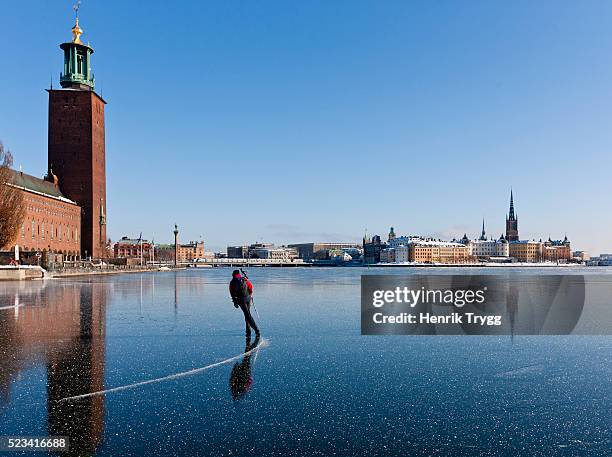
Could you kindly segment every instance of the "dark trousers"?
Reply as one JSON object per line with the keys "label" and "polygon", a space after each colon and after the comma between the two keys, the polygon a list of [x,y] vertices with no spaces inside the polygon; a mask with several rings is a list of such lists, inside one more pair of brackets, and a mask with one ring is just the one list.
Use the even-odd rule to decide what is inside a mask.
{"label": "dark trousers", "polygon": [[251,327],[258,335],[260,333],[256,323],[250,311],[250,305],[251,301],[250,298],[246,300],[246,303],[238,304],[243,312],[245,320],[246,330],[246,335],[250,335],[251,331]]}

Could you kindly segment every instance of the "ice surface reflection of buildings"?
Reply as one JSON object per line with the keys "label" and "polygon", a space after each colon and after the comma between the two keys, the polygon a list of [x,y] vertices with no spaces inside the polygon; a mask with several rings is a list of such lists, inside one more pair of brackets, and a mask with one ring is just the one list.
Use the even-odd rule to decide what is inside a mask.
{"label": "ice surface reflection of buildings", "polygon": [[47,423],[49,436],[69,436],[70,450],[62,455],[81,455],[93,453],[102,440],[104,428],[105,396],[96,396],[76,401],[61,402],[65,398],[104,389],[105,353],[105,327],[107,292],[107,284],[70,284],[48,287],[43,283],[28,283],[26,287],[8,284],[3,294],[2,308],[12,302],[14,310],[4,309],[0,315],[0,352],[10,356],[0,358],[0,401],[5,404],[11,403],[11,383],[23,370],[42,362],[46,368],[47,378]]}

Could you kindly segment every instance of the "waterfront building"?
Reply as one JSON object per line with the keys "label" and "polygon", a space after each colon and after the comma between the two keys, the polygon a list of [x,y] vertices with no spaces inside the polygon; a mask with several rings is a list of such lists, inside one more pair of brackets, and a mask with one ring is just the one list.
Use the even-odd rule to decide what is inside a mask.
{"label": "waterfront building", "polygon": [[380,262],[383,263],[392,263],[396,262],[395,252],[395,248],[385,248],[380,250]]}
{"label": "waterfront building", "polygon": [[289,244],[287,247],[296,249],[299,257],[305,261],[311,261],[320,258],[329,258],[329,251],[341,249],[360,248],[359,243],[353,243],[333,242],[329,243],[325,242],[311,242],[309,243],[305,243]]}
{"label": "waterfront building", "polygon": [[[23,194],[23,203],[25,207],[25,215],[15,243],[25,252],[37,251],[44,255],[51,254],[61,254],[65,260],[74,260],[80,257],[81,247],[80,237],[81,223],[81,208],[73,201],[67,198],[60,190],[57,176],[49,175],[44,180],[21,172],[13,171],[13,179],[9,185],[19,189]],[[14,252],[14,245],[9,248]]]}
{"label": "waterfront building", "polygon": [[298,252],[295,248],[285,247],[271,247],[262,247],[254,248],[251,252],[250,258],[267,259],[273,259],[290,261],[294,259],[298,258]]}
{"label": "waterfront building", "polygon": [[470,241],[465,233],[460,242],[468,247],[471,256],[483,259],[487,259],[493,257],[509,257],[509,244],[502,233],[499,240],[487,239],[485,228],[485,223],[483,218],[481,236],[477,239]]}
{"label": "waterfront building", "polygon": [[538,262],[542,261],[542,243],[534,240],[517,240],[509,242],[509,255],[520,262]]}
{"label": "waterfront building", "polygon": [[154,249],[154,260],[162,262],[169,262],[174,260],[175,252],[175,244],[155,244]]}
{"label": "waterfront building", "polygon": [[204,242],[200,241],[197,242],[191,241],[184,244],[178,244],[177,249],[177,262],[188,262],[207,257],[206,256],[204,246]]}
{"label": "waterfront building", "polygon": [[584,251],[575,251],[572,253],[572,257],[582,262],[586,262],[590,260],[590,256],[588,252]]}
{"label": "waterfront building", "polygon": [[155,260],[164,261],[173,261],[176,253],[176,258],[177,262],[191,262],[196,260],[215,256],[214,254],[205,252],[204,242],[200,241],[197,242],[193,241],[186,243],[180,243],[177,235],[177,240],[176,244],[159,244],[154,246],[155,252]]}
{"label": "waterfront building", "polygon": [[587,262],[587,265],[592,266],[612,266],[612,254],[607,254],[603,253],[598,256],[591,257]]}
{"label": "waterfront building", "polygon": [[572,254],[570,241],[565,236],[564,240],[549,240],[545,242],[532,240],[520,240],[518,233],[518,218],[515,212],[512,189],[511,191],[509,212],[506,218],[506,240],[508,241],[509,255],[517,260],[521,262],[539,262],[543,261],[560,262],[566,262],[572,260]]}
{"label": "waterfront building", "polygon": [[386,244],[390,247],[395,247],[403,245],[407,245],[411,243],[412,242],[425,241],[429,239],[419,236],[400,236],[398,237],[396,236]]}
{"label": "waterfront building", "polygon": [[497,240],[483,240],[479,239],[468,242],[471,249],[471,255],[478,258],[501,257],[509,257],[510,253],[509,244],[503,235]]}
{"label": "waterfront building", "polygon": [[146,260],[150,260],[153,259],[153,244],[147,240],[130,238],[124,236],[114,244],[113,252],[115,258],[142,258]]}
{"label": "waterfront building", "polygon": [[394,248],[395,250],[395,261],[398,263],[405,263],[410,261],[410,249],[409,245],[399,245]]}
{"label": "waterfront building", "polygon": [[272,243],[254,243],[248,246],[227,246],[227,258],[247,258],[270,259],[274,259],[291,260],[298,257],[299,255],[298,249],[291,246],[285,246],[277,247]]}
{"label": "waterfront building", "polygon": [[227,257],[230,258],[248,258],[248,255],[249,251],[248,246],[244,245],[242,246],[228,246],[227,249]]}
{"label": "waterfront building", "polygon": [[429,241],[422,241],[414,242],[409,245],[409,261],[420,263],[464,263],[470,260],[470,251],[468,247],[462,243],[454,242],[435,241],[431,240]]}
{"label": "waterfront building", "polygon": [[506,217],[506,235],[505,237],[507,241],[511,242],[519,240],[518,226],[518,218],[516,214],[515,214],[513,198],[513,192],[511,189],[510,202],[510,206],[508,215]]}
{"label": "waterfront building", "polygon": [[347,247],[339,249],[331,249],[328,251],[329,259],[337,263],[343,263],[345,264],[349,262],[353,263],[358,262],[361,260],[363,254],[362,249],[354,247]]}
{"label": "waterfront building", "polygon": [[551,240],[550,237],[547,241],[543,243],[542,252],[542,256],[544,261],[558,262],[566,262],[572,259],[571,243],[566,236],[563,240]]}
{"label": "waterfront building", "polygon": [[476,257],[482,259],[487,259],[499,257],[509,257],[509,244],[502,233],[498,240],[491,239],[487,239],[485,228],[485,222],[483,218],[482,229],[480,237],[474,240],[470,240],[465,233],[459,242],[467,247],[470,256]]}
{"label": "waterfront building", "polygon": [[363,248],[364,264],[375,264],[380,262],[380,254],[382,250],[388,247],[386,243],[382,242],[380,236],[374,235],[371,240],[364,236],[363,243]]}
{"label": "waterfront building", "polygon": [[261,242],[257,243],[254,243],[250,245],[249,245],[248,249],[247,258],[257,258],[259,254],[255,253],[258,251],[262,252],[267,249],[274,249],[275,245],[272,243],[266,243]]}

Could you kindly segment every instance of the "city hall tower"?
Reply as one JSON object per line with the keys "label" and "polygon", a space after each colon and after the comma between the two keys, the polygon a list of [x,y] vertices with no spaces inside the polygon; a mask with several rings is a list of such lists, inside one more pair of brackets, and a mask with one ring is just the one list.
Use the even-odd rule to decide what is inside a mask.
{"label": "city hall tower", "polygon": [[82,257],[102,258],[105,254],[106,233],[105,125],[104,120],[104,110],[106,102],[94,91],[94,77],[91,64],[92,48],[81,41],[82,30],[79,26],[78,17],[72,31],[72,41],[60,44],[64,54],[63,71],[60,75],[61,90],[49,89],[48,152],[48,166],[50,174],[57,176],[60,189],[66,197],[76,202],[82,209],[80,239]]}

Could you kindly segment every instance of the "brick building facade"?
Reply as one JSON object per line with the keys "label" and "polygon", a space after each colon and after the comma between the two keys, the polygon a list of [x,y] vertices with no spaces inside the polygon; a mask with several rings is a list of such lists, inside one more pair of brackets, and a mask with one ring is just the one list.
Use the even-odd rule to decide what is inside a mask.
{"label": "brick building facade", "polygon": [[201,259],[205,257],[204,242],[192,242],[194,241],[184,244],[179,244],[177,251],[177,262],[188,262],[192,261],[196,259]]}
{"label": "brick building facade", "polygon": [[14,171],[11,186],[18,188],[23,194],[23,201],[25,208],[25,215],[17,237],[9,250],[14,251],[14,246],[18,245],[22,251],[37,251],[43,254],[47,253],[62,254],[67,260],[79,259],[81,251],[81,208],[74,202],[64,196],[60,190],[58,180],[53,181],[53,176],[44,180],[21,172]]}
{"label": "brick building facade", "polygon": [[131,239],[127,237],[123,237],[115,243],[113,249],[115,258],[141,258],[146,261],[153,259],[153,245],[148,240],[138,239]]}
{"label": "brick building facade", "polygon": [[105,102],[92,90],[49,90],[48,166],[59,179],[62,193],[82,207],[81,252],[84,257],[103,258],[106,241],[106,198],[104,108]]}
{"label": "brick building facade", "polygon": [[210,253],[209,254],[205,253],[204,241],[194,242],[192,241],[188,243],[179,243],[175,246],[174,244],[161,244],[155,246],[155,259],[161,261],[173,261],[176,253],[178,263],[192,262],[197,259],[202,259],[208,256],[214,255]]}

